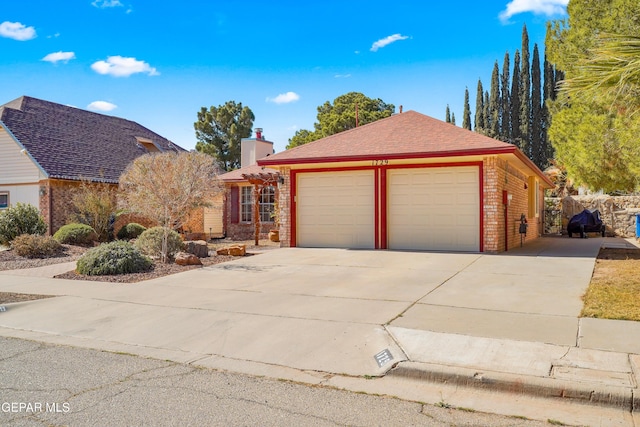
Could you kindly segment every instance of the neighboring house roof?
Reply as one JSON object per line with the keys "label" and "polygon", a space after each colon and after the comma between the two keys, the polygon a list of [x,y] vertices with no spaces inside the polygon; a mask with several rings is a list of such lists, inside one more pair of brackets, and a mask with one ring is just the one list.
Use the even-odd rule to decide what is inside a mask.
{"label": "neighboring house roof", "polygon": [[28,153],[49,178],[77,180],[86,179],[98,182],[117,183],[120,175],[132,160],[150,151],[144,146],[150,142],[160,151],[186,151],[180,147],[163,137],[132,121],[116,117],[96,113],[34,98],[24,96],[0,106],[0,125],[6,129]]}
{"label": "neighboring house roof", "polygon": [[242,168],[219,175],[219,179],[226,183],[241,182],[248,182],[248,180],[242,176],[247,175],[270,173],[275,174],[279,172],[274,169],[262,167],[256,164],[256,165],[247,166]]}

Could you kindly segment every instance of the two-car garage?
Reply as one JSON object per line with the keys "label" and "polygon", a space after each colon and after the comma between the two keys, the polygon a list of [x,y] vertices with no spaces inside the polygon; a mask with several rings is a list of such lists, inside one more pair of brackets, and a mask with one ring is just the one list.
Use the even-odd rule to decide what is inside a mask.
{"label": "two-car garage", "polygon": [[300,172],[295,174],[295,187],[294,202],[296,247],[386,248],[390,249],[480,251],[480,168],[476,165],[449,167],[390,167],[359,170]]}
{"label": "two-car garage", "polygon": [[[538,238],[543,230],[544,188],[553,188],[553,183],[517,146],[482,135],[413,111],[407,111],[331,135],[258,160],[258,166],[274,168],[279,171],[280,241],[283,247],[327,247],[406,250],[480,252],[495,253]],[[528,233],[523,235],[519,231],[519,217],[527,221]]]}

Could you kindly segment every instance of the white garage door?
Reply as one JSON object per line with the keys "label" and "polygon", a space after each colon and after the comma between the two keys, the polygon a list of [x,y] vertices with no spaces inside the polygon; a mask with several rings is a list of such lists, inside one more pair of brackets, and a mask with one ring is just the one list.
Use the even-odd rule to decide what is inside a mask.
{"label": "white garage door", "polygon": [[374,171],[347,171],[342,172],[302,173],[297,175],[296,207],[297,221],[296,234],[297,246],[302,247],[365,248],[374,248]]}
{"label": "white garage door", "polygon": [[480,228],[479,191],[479,169],[474,166],[469,167],[404,169],[388,170],[388,248],[395,249],[468,251],[479,251]]}

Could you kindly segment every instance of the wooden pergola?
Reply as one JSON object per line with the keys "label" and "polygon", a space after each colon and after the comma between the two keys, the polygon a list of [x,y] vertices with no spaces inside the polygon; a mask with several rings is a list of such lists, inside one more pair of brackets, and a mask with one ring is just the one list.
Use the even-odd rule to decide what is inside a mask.
{"label": "wooden pergola", "polygon": [[254,186],[253,191],[254,207],[253,205],[254,228],[254,233],[255,245],[259,246],[259,237],[261,228],[260,207],[260,202],[263,190],[267,187],[272,186],[275,188],[275,200],[278,200],[279,194],[279,190],[277,185],[281,180],[281,175],[277,172],[274,173],[270,172],[262,172],[260,173],[244,174],[241,176]]}

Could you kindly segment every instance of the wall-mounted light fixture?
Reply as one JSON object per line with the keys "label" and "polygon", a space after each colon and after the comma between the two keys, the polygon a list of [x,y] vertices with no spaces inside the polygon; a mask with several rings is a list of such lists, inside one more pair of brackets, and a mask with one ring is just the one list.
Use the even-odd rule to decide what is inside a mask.
{"label": "wall-mounted light fixture", "polygon": [[47,190],[45,186],[40,186],[39,191],[39,195],[42,197],[46,195],[47,194]]}
{"label": "wall-mounted light fixture", "polygon": [[285,179],[284,176],[280,175],[279,177],[278,175],[278,182],[281,186],[282,185],[285,183]]}

